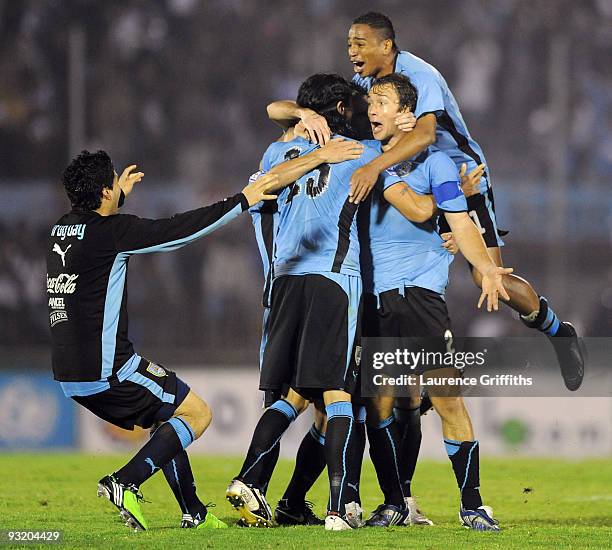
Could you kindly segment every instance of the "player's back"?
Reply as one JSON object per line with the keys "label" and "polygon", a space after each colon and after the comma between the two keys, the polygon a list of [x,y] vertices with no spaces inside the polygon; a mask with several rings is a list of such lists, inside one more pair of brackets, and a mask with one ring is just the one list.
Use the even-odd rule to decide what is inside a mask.
{"label": "player's back", "polygon": [[[278,199],[279,209],[279,223],[276,238],[273,264],[274,276],[333,272],[359,276],[359,246],[355,215],[359,206],[348,201],[350,178],[354,171],[374,158],[378,153],[367,149],[359,159],[333,164],[323,164],[303,176],[281,192]],[[264,171],[289,159],[306,154],[319,147],[300,137],[289,142],[272,144],[264,156],[263,165]]]}

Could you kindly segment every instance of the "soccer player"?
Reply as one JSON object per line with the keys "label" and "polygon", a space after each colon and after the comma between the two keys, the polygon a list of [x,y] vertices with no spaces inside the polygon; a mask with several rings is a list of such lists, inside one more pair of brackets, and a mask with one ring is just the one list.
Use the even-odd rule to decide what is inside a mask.
{"label": "soccer player", "polygon": [[[478,301],[480,306],[488,289],[497,287],[500,297],[506,297],[501,278],[513,271],[496,266],[487,252],[484,241],[467,212],[468,206],[460,187],[458,173],[453,160],[440,151],[428,151],[409,161],[398,164],[387,171],[400,177],[389,186],[375,187],[360,220],[366,230],[362,243],[362,268],[365,292],[363,330],[364,337],[429,337],[438,339],[442,345],[452,335],[450,321],[444,297],[452,255],[443,249],[435,222],[431,220],[420,224],[409,221],[394,208],[389,208],[393,194],[401,194],[409,186],[420,194],[433,193],[437,207],[449,224],[460,251],[481,275],[483,293]],[[464,526],[477,530],[500,530],[490,508],[483,506],[479,491],[479,448],[474,436],[469,414],[461,397],[443,397],[431,395],[432,404],[441,418],[445,444],[461,493],[460,517]],[[398,453],[401,434],[393,413],[394,397],[380,395],[375,399],[374,408],[378,415],[379,426],[367,429],[372,448],[372,458],[385,493],[385,501],[368,521],[371,526],[387,526],[403,522],[405,518],[403,487],[407,453]],[[374,137],[378,140],[383,153],[396,145],[403,137],[394,120],[400,111],[414,110],[417,99],[417,90],[404,75],[392,74],[375,80],[369,94],[368,113]],[[452,368],[433,371],[430,375],[456,377],[458,372]],[[488,310],[497,308],[494,300],[489,302]],[[389,442],[390,450],[385,450],[385,441]],[[395,467],[389,468],[390,458]]]}
{"label": "soccer player", "polygon": [[[274,519],[278,525],[320,525],[325,523],[313,513],[311,503],[305,500],[306,495],[325,467],[324,447],[326,423],[325,413],[314,407],[315,421],[299,446],[293,475],[274,512]],[[272,274],[272,265],[275,236],[278,225],[278,203],[274,201],[262,201],[249,209],[252,219],[259,251],[262,259],[265,280],[263,300],[264,312],[260,353],[260,369],[268,336],[268,322],[270,307],[270,297]],[[334,139],[312,153],[318,164],[325,163],[332,164],[357,158],[362,150],[349,140]],[[260,475],[255,488],[265,498],[267,487],[279,455],[280,439],[274,447],[262,460],[259,469]],[[269,506],[252,498],[252,506],[249,511],[256,525],[267,525],[271,520]],[[291,141],[295,136],[292,129],[285,131],[280,141]],[[304,400],[297,409],[300,413],[309,404]],[[263,172],[259,171],[251,177],[251,182],[255,181]],[[270,409],[269,416],[278,414],[276,409]],[[241,518],[241,524],[249,525],[252,520],[248,522]],[[273,403],[276,399],[268,398],[266,402]],[[285,169],[282,164],[273,170]],[[268,421],[267,417],[262,419],[262,425]]]}
{"label": "soccer player", "polygon": [[[395,42],[395,31],[389,18],[380,13],[370,12],[355,19],[348,33],[348,56],[354,70],[353,81],[367,90],[371,87],[373,80],[396,72],[407,75],[417,88],[419,95],[415,113],[417,119],[415,128],[403,136],[394,146],[354,173],[351,179],[351,200],[357,203],[364,199],[374,186],[381,171],[412,158],[432,145],[451,157],[459,169],[466,163],[469,172],[485,168],[486,161],[480,146],[471,136],[452,93],[442,75],[431,65],[407,51],[400,51]],[[558,358],[564,382],[568,390],[575,391],[580,387],[584,374],[584,353],[572,323],[560,321],[544,297],[538,295],[528,281],[513,274],[504,276],[504,285],[510,298],[503,301],[517,312],[525,325],[545,333],[550,339]],[[481,231],[491,257],[498,266],[503,266],[501,248],[504,244],[497,227],[490,177],[486,168],[478,186],[462,186],[468,199],[468,212]],[[301,118],[307,125],[314,138],[325,140],[329,134],[324,120],[288,102],[281,102],[284,119]],[[472,274],[475,284],[481,287],[481,275],[472,268]],[[440,228],[443,233],[449,230],[446,220],[441,217]],[[276,109],[279,105],[269,107],[269,112]]]}
{"label": "soccer player", "polygon": [[129,259],[135,255],[177,249],[225,225],[258,201],[277,198],[266,193],[278,177],[268,175],[245,187],[242,192],[212,205],[176,215],[167,219],[153,220],[118,214],[118,208],[145,174],[128,165],[119,178],[107,153],[82,151],[66,169],[61,180],[73,208],[51,228],[47,258],[47,286],[52,342],[52,361],[54,376],[60,383],[65,394],[104,420],[125,429],[156,427],[150,439],[127,464],[98,482],[98,495],[107,497],[118,509],[127,526],[145,531],[147,524],[140,507],[140,485],[162,468],[183,512],[182,527],[223,528],[227,526],[210,512],[197,496],[189,461],[185,449],[206,430],[211,420],[211,412],[207,404],[171,371],[137,354],[128,336],[127,293],[127,271]]}

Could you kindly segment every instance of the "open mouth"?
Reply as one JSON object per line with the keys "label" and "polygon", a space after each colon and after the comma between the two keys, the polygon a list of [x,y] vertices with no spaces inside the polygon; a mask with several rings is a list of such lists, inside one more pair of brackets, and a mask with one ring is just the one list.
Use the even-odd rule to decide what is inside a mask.
{"label": "open mouth", "polygon": [[353,61],[352,63],[354,68],[354,72],[359,73],[357,74],[361,73],[365,64],[365,62],[361,61]]}
{"label": "open mouth", "polygon": [[371,126],[372,134],[376,135],[378,133],[381,131],[382,131],[383,127],[382,123],[374,121],[372,121],[370,122]]}

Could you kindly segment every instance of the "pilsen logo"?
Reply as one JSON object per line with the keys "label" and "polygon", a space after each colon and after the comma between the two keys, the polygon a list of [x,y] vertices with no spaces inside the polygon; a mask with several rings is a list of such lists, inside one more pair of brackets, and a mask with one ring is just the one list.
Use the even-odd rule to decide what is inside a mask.
{"label": "pilsen logo", "polygon": [[76,289],[76,280],[79,276],[79,275],[63,273],[54,278],[50,278],[47,274],[47,292],[53,294],[73,294]]}

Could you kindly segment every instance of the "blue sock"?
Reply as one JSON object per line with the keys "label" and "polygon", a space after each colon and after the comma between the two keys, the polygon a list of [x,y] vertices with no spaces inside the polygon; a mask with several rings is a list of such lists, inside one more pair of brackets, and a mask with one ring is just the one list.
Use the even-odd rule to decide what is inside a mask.
{"label": "blue sock", "polygon": [[563,323],[559,319],[554,311],[548,304],[546,298],[540,296],[540,307],[538,311],[526,316],[522,314],[520,317],[524,324],[530,328],[534,328],[552,337],[557,336],[564,337],[571,336],[571,334]]}
{"label": "blue sock", "polygon": [[180,452],[195,440],[194,432],[185,419],[179,416],[164,422],[154,433],[149,440],[127,464],[115,473],[116,478],[123,484],[138,487],[158,470],[162,468]]}
{"label": "blue sock", "polygon": [[350,473],[354,467],[354,456],[348,452],[349,444],[355,423],[351,403],[346,401],[331,403],[326,406],[328,421],[325,442],[325,454],[330,485],[330,497],[327,510],[344,515],[345,511],[345,505],[351,501],[347,499],[346,486],[350,479]]}

